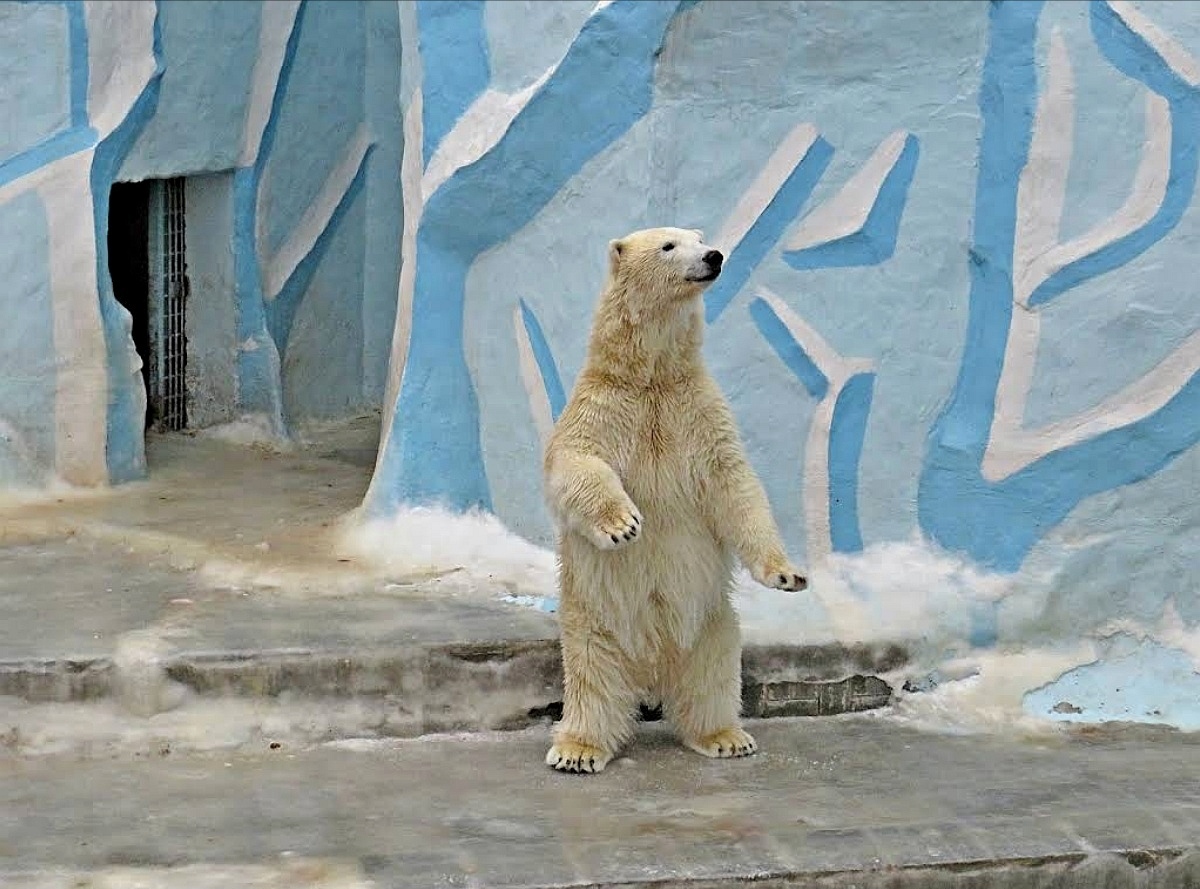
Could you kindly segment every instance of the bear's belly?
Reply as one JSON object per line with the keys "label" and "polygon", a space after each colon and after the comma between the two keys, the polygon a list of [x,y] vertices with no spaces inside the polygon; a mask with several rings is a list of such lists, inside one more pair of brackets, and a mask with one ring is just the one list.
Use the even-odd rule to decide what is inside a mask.
{"label": "bear's belly", "polygon": [[578,534],[563,542],[563,559],[570,561],[574,590],[562,592],[588,600],[593,614],[600,618],[630,656],[651,658],[667,643],[686,649],[691,647],[705,621],[727,596],[732,572],[732,558],[695,511],[681,510],[675,513],[653,504],[642,508],[643,514],[643,533],[637,541],[618,550],[602,551]]}

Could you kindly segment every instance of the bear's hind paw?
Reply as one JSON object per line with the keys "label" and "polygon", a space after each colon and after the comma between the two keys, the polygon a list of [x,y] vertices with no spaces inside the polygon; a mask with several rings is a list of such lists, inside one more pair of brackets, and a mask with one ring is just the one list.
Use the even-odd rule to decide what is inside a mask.
{"label": "bear's hind paw", "polygon": [[711,758],[728,758],[749,756],[757,752],[757,744],[751,735],[739,727],[729,727],[709,734],[697,740],[685,741],[686,746],[695,751]]}
{"label": "bear's hind paw", "polygon": [[559,771],[578,773],[600,773],[612,758],[612,754],[600,748],[580,742],[565,740],[552,745],[545,758],[546,764]]}

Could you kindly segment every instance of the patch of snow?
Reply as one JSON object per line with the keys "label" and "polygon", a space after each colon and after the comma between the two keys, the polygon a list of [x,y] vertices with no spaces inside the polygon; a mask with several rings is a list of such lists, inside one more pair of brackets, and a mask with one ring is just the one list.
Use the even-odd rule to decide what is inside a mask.
{"label": "patch of snow", "polygon": [[417,721],[394,701],[383,698],[335,699],[282,695],[276,698],[201,698],[190,694],[171,710],[144,717],[132,714],[114,699],[65,703],[30,703],[13,697],[0,697],[0,747],[21,756],[34,757],[60,755],[91,758],[124,755],[160,756],[181,753],[236,751],[281,754],[337,738],[410,735],[419,732]]}
{"label": "patch of snow", "polygon": [[525,540],[506,528],[496,516],[479,511],[460,514],[438,507],[404,507],[392,517],[350,521],[343,528],[339,550],[345,556],[373,566],[394,578],[420,579],[455,574],[485,586],[500,587],[515,595],[530,597],[530,604],[537,598],[554,598],[556,586],[556,564],[554,554]]}
{"label": "patch of snow", "polygon": [[265,448],[276,453],[286,453],[294,450],[294,444],[283,438],[274,431],[270,418],[263,414],[247,414],[231,422],[204,428],[196,431],[197,436],[216,439],[232,444]]}

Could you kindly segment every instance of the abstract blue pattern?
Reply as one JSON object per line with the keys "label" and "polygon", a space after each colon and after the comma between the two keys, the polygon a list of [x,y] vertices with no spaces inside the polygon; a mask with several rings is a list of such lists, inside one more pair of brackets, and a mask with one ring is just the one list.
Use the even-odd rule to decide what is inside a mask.
{"label": "abstract blue pattern", "polygon": [[[1162,408],[1139,420],[1047,454],[1001,481],[987,481],[982,472],[1013,310],[1013,260],[1019,176],[1028,155],[1037,87],[1034,58],[1040,3],[1005,3],[992,5],[990,43],[979,96],[983,121],[971,262],[970,317],[958,380],[950,400],[932,428],[920,485],[920,526],[943,546],[966,553],[982,565],[1002,571],[1016,571],[1033,546],[1086,497],[1147,478],[1200,440],[1200,382],[1195,375]],[[1098,46],[1114,65],[1169,99],[1175,118],[1166,201],[1152,219],[1138,230],[1050,276],[1031,298],[1031,304],[1050,300],[1076,284],[1123,264],[1168,234],[1193,196],[1197,169],[1197,141],[1200,137],[1200,94],[1177,77],[1150,47],[1125,27],[1105,3],[1092,3],[1092,24]]]}

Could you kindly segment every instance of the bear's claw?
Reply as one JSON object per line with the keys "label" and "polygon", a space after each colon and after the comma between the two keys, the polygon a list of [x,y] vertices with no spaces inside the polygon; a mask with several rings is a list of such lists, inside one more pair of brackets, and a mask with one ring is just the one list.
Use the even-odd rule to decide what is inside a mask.
{"label": "bear's claw", "polygon": [[776,582],[772,584],[773,587],[779,589],[787,591],[799,591],[807,588],[807,579],[802,575],[795,573],[781,573],[776,576]]}
{"label": "bear's claw", "polygon": [[596,546],[601,549],[608,550],[614,549],[635,541],[640,537],[642,526],[642,517],[635,507],[631,504],[628,508],[614,512],[612,519],[602,522],[596,527],[591,535]]}
{"label": "bear's claw", "polygon": [[588,774],[601,772],[611,759],[611,753],[590,745],[573,741],[561,741],[552,745],[546,756],[545,763],[558,771]]}
{"label": "bear's claw", "polygon": [[711,733],[696,741],[686,741],[688,747],[706,756],[713,758],[728,758],[749,756],[757,752],[757,745],[753,737],[747,732],[739,727],[730,727]]}
{"label": "bear's claw", "polygon": [[767,587],[787,591],[800,591],[806,589],[808,584],[805,576],[797,571],[791,565],[781,565],[776,564],[751,573],[756,581]]}

